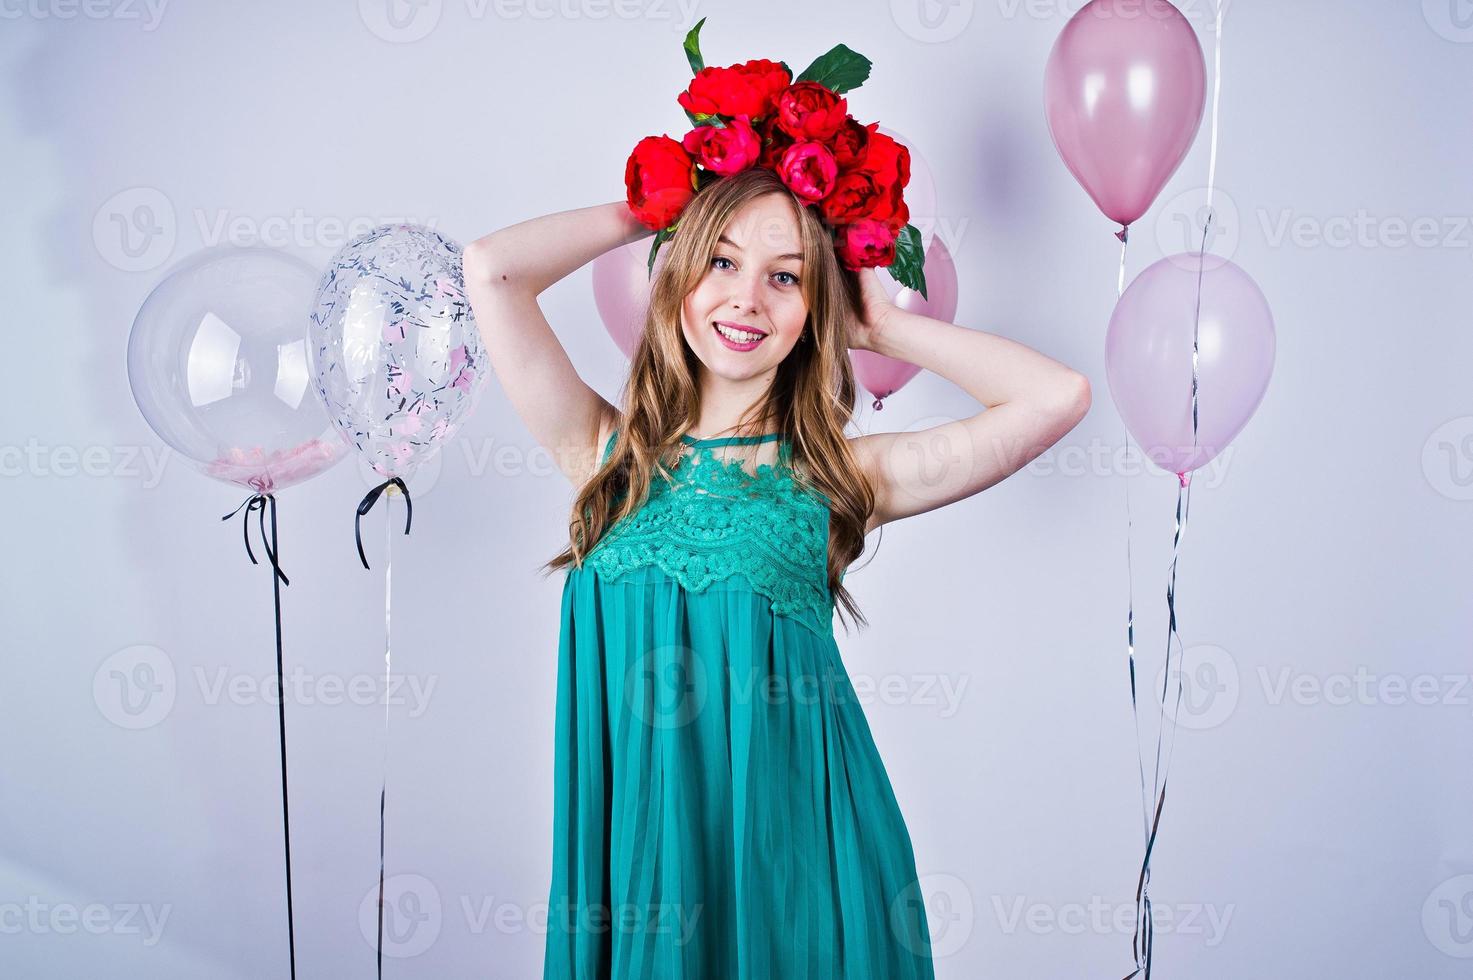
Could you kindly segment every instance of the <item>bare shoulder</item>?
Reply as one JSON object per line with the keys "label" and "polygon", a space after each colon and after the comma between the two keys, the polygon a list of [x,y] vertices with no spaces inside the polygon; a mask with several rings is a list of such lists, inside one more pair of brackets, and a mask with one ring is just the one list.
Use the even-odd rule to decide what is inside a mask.
{"label": "bare shoulder", "polygon": [[866,534],[883,524],[935,508],[980,490],[983,485],[970,479],[976,468],[965,463],[974,460],[973,433],[968,429],[974,420],[957,420],[925,429],[873,433],[849,438],[849,444],[874,493],[875,507],[866,524]]}

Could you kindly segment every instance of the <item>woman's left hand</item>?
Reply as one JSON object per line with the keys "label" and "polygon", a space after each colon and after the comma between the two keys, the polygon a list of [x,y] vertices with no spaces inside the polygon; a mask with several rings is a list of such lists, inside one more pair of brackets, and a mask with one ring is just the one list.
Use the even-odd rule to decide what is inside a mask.
{"label": "woman's left hand", "polygon": [[881,282],[876,267],[859,270],[857,277],[860,287],[861,312],[858,318],[850,316],[848,347],[852,349],[875,350],[882,327],[895,307]]}

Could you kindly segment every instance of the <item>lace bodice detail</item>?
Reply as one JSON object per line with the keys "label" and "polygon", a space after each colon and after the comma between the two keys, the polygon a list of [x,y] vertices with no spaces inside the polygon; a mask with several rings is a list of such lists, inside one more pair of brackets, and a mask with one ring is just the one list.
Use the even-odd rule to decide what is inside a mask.
{"label": "lace bodice detail", "polygon": [[[613,582],[632,570],[656,566],[691,591],[700,592],[716,581],[743,574],[752,588],[770,600],[773,613],[797,616],[813,624],[830,624],[833,605],[827,579],[829,515],[826,498],[816,490],[798,485],[790,464],[790,448],[785,440],[780,443],[777,463],[757,465],[750,473],[739,459],[722,459],[714,451],[721,446],[748,445],[780,438],[774,434],[701,440],[681,437],[691,451],[680,456],[668,481],[655,473],[646,504],[608,529],[585,559],[602,577]],[[613,433],[603,453],[606,461],[618,433]]]}

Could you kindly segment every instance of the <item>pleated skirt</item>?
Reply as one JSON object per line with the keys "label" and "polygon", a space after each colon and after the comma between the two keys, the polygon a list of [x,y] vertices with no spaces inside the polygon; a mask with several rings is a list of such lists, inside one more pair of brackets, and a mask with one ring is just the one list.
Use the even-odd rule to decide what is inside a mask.
{"label": "pleated skirt", "polygon": [[928,926],[909,834],[856,693],[840,659],[831,624],[771,612],[771,602],[738,574],[692,593],[655,566],[625,573],[610,583],[588,565],[567,574],[562,601],[555,725],[554,842],[544,965],[544,980],[906,980],[933,977]]}

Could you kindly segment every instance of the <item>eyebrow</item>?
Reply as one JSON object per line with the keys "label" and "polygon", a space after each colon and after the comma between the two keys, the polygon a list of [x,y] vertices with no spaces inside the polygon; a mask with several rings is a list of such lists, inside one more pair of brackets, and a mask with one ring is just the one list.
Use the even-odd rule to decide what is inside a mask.
{"label": "eyebrow", "polygon": [[[792,259],[802,261],[803,255],[796,253],[786,253],[775,257],[778,260]],[[740,251],[741,247],[724,235],[720,235],[718,240]]]}

